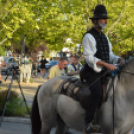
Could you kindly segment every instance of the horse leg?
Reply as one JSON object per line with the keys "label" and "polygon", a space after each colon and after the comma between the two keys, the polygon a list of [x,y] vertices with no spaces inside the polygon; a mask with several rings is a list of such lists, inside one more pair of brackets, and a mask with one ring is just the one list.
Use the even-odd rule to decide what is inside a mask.
{"label": "horse leg", "polygon": [[56,129],[56,133],[54,134],[64,134],[65,132],[66,125],[65,124],[59,115],[58,118]]}
{"label": "horse leg", "polygon": [[133,134],[133,129],[127,133],[128,134]]}
{"label": "horse leg", "polygon": [[50,134],[50,132],[52,128],[53,127],[49,124],[44,122],[42,122],[42,127],[40,133],[41,134]]}
{"label": "horse leg", "polygon": [[39,134],[50,134],[50,132],[52,128],[56,122],[57,118],[56,103],[57,102],[55,97],[51,98],[53,97],[41,96],[39,93],[40,97],[38,98],[39,110],[41,121],[41,133]]}

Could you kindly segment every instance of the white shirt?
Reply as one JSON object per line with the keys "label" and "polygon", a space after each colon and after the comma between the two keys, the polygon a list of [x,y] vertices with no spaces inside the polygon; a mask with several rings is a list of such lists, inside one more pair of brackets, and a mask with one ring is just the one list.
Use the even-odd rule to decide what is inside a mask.
{"label": "white shirt", "polygon": [[[84,36],[83,41],[82,43],[84,52],[83,54],[86,62],[89,66],[90,67],[93,69],[94,69],[95,72],[99,72],[103,69],[102,68],[101,66],[97,66],[96,63],[102,59],[97,58],[94,56],[97,50],[96,45],[96,41],[94,37],[89,33],[88,33]],[[109,61],[112,65],[113,64],[117,63],[119,56],[114,55],[112,51],[112,45],[109,40],[107,36],[106,36],[108,40],[109,50]]]}

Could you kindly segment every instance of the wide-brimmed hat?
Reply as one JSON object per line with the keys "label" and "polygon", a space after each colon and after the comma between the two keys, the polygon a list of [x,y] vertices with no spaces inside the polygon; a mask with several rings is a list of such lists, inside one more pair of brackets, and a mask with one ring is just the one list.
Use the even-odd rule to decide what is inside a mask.
{"label": "wide-brimmed hat", "polygon": [[105,6],[103,5],[97,5],[95,8],[93,17],[88,19],[109,19],[109,17],[107,15],[107,11]]}

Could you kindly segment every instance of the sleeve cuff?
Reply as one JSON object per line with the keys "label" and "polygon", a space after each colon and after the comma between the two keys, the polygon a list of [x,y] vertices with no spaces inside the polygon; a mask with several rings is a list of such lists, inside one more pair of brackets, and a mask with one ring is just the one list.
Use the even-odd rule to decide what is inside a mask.
{"label": "sleeve cuff", "polygon": [[94,66],[94,68],[93,68],[95,72],[101,72],[102,68],[102,66],[97,66],[96,64],[99,60],[100,62],[100,59],[96,59]]}

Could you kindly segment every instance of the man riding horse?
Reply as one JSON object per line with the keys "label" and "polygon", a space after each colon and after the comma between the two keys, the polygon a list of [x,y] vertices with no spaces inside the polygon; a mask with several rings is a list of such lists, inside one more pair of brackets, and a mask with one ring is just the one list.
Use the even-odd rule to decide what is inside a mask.
{"label": "man riding horse", "polygon": [[[93,26],[89,31],[84,34],[82,45],[83,45],[84,52],[84,56],[86,63],[83,70],[83,74],[84,78],[87,82],[91,84],[92,83],[98,78],[102,76],[104,72],[105,72],[108,70],[112,71],[116,69],[115,63],[122,64],[124,61],[125,60],[113,54],[112,50],[112,46],[108,38],[103,32],[107,25],[107,21],[108,17],[107,15],[107,11],[104,5],[97,5],[95,8],[93,17],[91,18],[90,18],[93,24]],[[86,111],[85,122],[85,132],[88,132],[90,129],[90,122],[93,120],[96,108],[97,108],[101,101],[102,97],[102,83],[100,78],[99,80],[94,83],[90,88],[92,95],[89,103],[88,104]]]}

